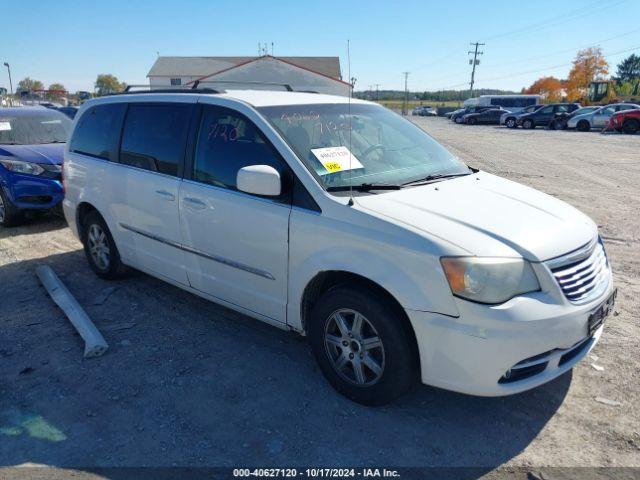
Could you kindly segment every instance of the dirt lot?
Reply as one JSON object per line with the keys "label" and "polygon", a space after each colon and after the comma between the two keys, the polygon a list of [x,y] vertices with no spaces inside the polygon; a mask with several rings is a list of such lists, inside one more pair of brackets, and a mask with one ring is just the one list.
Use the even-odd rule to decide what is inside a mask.
{"label": "dirt lot", "polygon": [[[530,392],[506,398],[476,398],[421,386],[391,406],[370,409],[352,403],[335,393],[320,375],[304,339],[260,323],[139,273],[116,283],[101,281],[90,272],[79,245],[61,219],[40,219],[27,226],[0,232],[0,466],[31,463],[64,466],[176,466],[292,465],[485,466],[488,471],[497,466],[640,466],[640,332],[638,321],[640,299],[640,137],[591,133],[509,130],[505,128],[459,126],[439,118],[420,118],[415,121],[469,164],[543,190],[580,208],[599,223],[615,272],[619,293],[617,308],[593,354],[560,379]],[[81,343],[68,322],[39,285],[33,270],[40,264],[51,264],[103,332],[111,348],[104,357],[83,361]],[[614,401],[610,405],[597,402],[596,396]],[[117,288],[105,299],[110,287]]]}

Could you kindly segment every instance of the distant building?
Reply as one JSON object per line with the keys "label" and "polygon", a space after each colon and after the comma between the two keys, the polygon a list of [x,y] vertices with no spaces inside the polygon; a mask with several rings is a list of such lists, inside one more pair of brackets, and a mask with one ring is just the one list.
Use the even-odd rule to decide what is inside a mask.
{"label": "distant building", "polygon": [[266,55],[258,57],[158,57],[147,76],[152,87],[190,86],[197,80],[204,86],[223,89],[276,88],[264,84],[286,84],[299,91],[308,91],[345,96],[349,95],[351,85],[342,80],[339,57],[277,57]]}

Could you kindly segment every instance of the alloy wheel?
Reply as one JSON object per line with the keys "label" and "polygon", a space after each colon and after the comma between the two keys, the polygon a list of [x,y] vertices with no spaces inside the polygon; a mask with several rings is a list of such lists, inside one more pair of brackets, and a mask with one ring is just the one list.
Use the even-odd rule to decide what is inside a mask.
{"label": "alloy wheel", "polygon": [[88,246],[91,257],[97,267],[101,270],[107,270],[109,266],[110,256],[110,250],[106,235],[102,228],[96,224],[92,224],[89,229],[88,236]]}
{"label": "alloy wheel", "polygon": [[382,377],[385,366],[385,350],[381,339],[374,327],[361,313],[350,309],[340,309],[331,314],[326,322],[324,338],[325,348],[329,359],[334,369],[343,379],[352,384],[360,387],[372,385]]}

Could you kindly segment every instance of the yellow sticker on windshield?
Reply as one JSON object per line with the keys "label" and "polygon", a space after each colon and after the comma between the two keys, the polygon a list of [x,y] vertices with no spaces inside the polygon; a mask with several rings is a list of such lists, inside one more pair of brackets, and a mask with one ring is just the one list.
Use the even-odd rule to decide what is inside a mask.
{"label": "yellow sticker on windshield", "polygon": [[350,152],[348,148],[344,146],[338,147],[330,147],[311,149],[311,151],[329,173],[359,169],[364,168],[360,161]]}
{"label": "yellow sticker on windshield", "polygon": [[341,165],[337,162],[328,162],[323,164],[324,167],[330,172],[334,172],[342,170],[342,169]]}

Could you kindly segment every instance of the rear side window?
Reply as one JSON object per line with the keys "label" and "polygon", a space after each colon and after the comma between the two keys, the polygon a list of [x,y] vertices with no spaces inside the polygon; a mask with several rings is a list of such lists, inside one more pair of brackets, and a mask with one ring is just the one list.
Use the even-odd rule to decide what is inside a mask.
{"label": "rear side window", "polygon": [[117,146],[123,117],[126,105],[122,103],[113,103],[115,104],[98,105],[90,108],[83,114],[75,128],[70,141],[70,151],[108,160],[116,161]]}
{"label": "rear side window", "polygon": [[238,170],[243,167],[251,165],[268,165],[273,167],[283,175],[285,171],[283,162],[255,125],[243,116],[231,110],[219,107],[204,107],[195,154],[194,179],[201,182],[234,190],[237,190],[236,179]]}
{"label": "rear side window", "polygon": [[120,163],[168,175],[177,176],[181,174],[181,170],[192,109],[191,105],[181,104],[134,104],[129,105],[124,124],[120,153]]}

